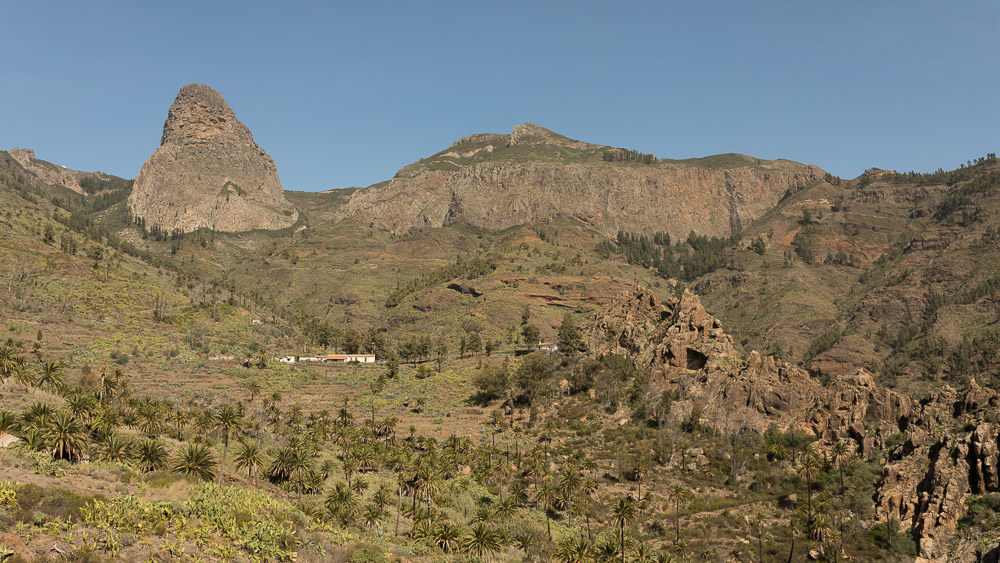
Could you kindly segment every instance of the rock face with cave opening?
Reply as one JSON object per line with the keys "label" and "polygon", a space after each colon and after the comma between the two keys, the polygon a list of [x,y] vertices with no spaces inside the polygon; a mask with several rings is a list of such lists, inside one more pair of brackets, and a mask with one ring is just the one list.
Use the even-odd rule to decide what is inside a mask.
{"label": "rock face with cave opening", "polygon": [[192,84],[182,87],[170,108],[163,130],[160,146],[142,167],[128,201],[128,209],[132,217],[149,229],[157,228],[167,232],[188,232],[202,228],[231,232],[283,229],[292,226],[298,220],[298,212],[285,198],[274,161],[254,140],[248,128],[236,118],[234,112],[218,92],[205,85]]}
{"label": "rock face with cave opening", "polygon": [[[1000,433],[995,416],[1000,410],[1000,395],[973,382],[962,392],[946,386],[918,401],[876,384],[872,374],[864,370],[836,378],[825,387],[805,370],[754,351],[741,355],[719,321],[705,311],[698,296],[688,291],[662,304],[651,292],[643,288],[620,296],[595,318],[589,346],[594,353],[626,353],[650,375],[650,384],[656,391],[675,391],[677,399],[672,403],[671,416],[679,420],[692,418],[727,435],[746,429],[763,433],[772,423],[782,429],[797,428],[815,436],[822,451],[841,439],[854,454],[870,459],[886,455],[885,471],[876,487],[874,524],[894,518],[913,530],[923,561],[948,561],[950,540],[954,538],[969,495],[1000,492]],[[899,437],[897,448],[887,444],[893,435]]]}

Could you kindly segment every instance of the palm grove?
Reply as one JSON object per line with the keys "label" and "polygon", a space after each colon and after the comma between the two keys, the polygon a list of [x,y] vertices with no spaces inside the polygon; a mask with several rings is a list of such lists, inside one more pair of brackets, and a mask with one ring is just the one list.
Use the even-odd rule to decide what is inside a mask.
{"label": "palm grove", "polygon": [[[861,462],[841,447],[822,455],[812,449],[810,436],[773,429],[762,436],[739,430],[726,435],[700,425],[695,413],[678,423],[670,415],[673,393],[656,391],[625,356],[586,356],[580,332],[567,319],[560,331],[561,355],[534,353],[512,361],[487,358],[477,371],[473,401],[491,407],[478,432],[438,439],[399,427],[396,417],[379,418],[373,401],[386,377],[403,377],[398,369],[372,379],[370,417],[365,405],[344,402],[336,411],[310,411],[264,389],[263,382],[252,377],[244,383],[245,399],[216,405],[182,404],[135,395],[128,376],[118,368],[69,378],[60,364],[46,360],[38,346],[31,357],[13,340],[0,349],[0,374],[7,388],[36,391],[52,400],[34,402],[22,411],[0,410],[0,429],[24,437],[19,456],[46,456],[49,471],[65,470],[84,460],[125,471],[146,482],[201,481],[184,506],[172,507],[169,518],[146,506],[151,522],[130,528],[115,517],[123,504],[140,502],[125,495],[109,501],[95,497],[65,519],[102,528],[94,546],[115,555],[138,533],[183,538],[179,517],[211,521],[201,497],[232,503],[216,510],[226,512],[253,502],[267,507],[257,514],[277,531],[264,538],[247,539],[248,529],[220,527],[216,529],[249,558],[291,558],[297,550],[322,550],[334,530],[355,534],[347,547],[331,547],[376,560],[397,548],[413,555],[442,555],[504,560],[617,561],[673,560],[713,553],[712,529],[738,528],[753,548],[725,547],[735,554],[762,561],[780,559],[817,547],[832,555],[876,556],[912,552],[913,543],[895,521],[866,530],[858,524],[873,511],[871,497],[878,461]],[[33,507],[16,503],[0,514],[10,524]],[[622,412],[630,412],[629,419],[605,426]],[[992,521],[973,523],[988,530]]]}

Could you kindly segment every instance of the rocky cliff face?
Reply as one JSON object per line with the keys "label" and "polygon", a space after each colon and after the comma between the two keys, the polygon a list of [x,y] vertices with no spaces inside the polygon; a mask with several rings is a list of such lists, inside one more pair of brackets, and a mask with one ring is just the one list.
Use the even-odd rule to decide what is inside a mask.
{"label": "rocky cliff face", "polygon": [[208,86],[193,84],[182,87],[170,108],[159,147],[143,165],[128,201],[128,209],[133,217],[142,220],[147,228],[157,227],[168,232],[178,231],[187,232],[201,228],[233,232],[261,229],[273,230],[289,227],[297,221],[298,213],[285,199],[275,164],[269,155],[255,142],[249,129],[238,119],[220,94]]}
{"label": "rocky cliff face", "polygon": [[85,178],[91,177],[100,180],[106,180],[113,177],[100,172],[94,173],[72,170],[37,158],[33,149],[15,147],[5,152],[28,173],[44,183],[64,187],[83,195],[84,190],[81,186],[80,181]]}
{"label": "rocky cliff face", "polygon": [[692,230],[705,235],[729,236],[764,213],[784,197],[823,177],[823,170],[786,161],[767,161],[729,154],[725,163],[658,160],[649,165],[634,161],[606,161],[603,157],[610,147],[571,140],[531,123],[517,126],[510,135],[484,134],[463,138],[441,153],[402,168],[389,183],[356,192],[340,212],[341,219],[353,217],[397,233],[426,226],[437,227],[459,222],[491,230],[563,216],[576,217],[612,237],[620,230],[647,233],[666,231],[683,238]]}
{"label": "rocky cliff face", "polygon": [[[596,318],[590,338],[591,351],[627,353],[652,374],[653,385],[677,390],[679,398],[671,415],[683,418],[695,413],[702,423],[727,433],[746,428],[762,431],[773,423],[782,428],[797,427],[818,437],[821,450],[838,440],[845,440],[856,454],[871,459],[881,455],[887,460],[874,499],[878,521],[894,518],[913,529],[922,561],[943,561],[949,559],[948,542],[965,510],[968,495],[1000,491],[1000,431],[995,422],[1000,406],[999,395],[974,383],[962,392],[947,387],[918,401],[875,384],[873,376],[864,370],[837,379],[826,388],[802,369],[753,352],[742,358],[719,322],[705,311],[696,295],[686,291],[681,298],[662,303],[646,289],[624,294]],[[887,451],[889,436],[900,436],[899,445]]]}

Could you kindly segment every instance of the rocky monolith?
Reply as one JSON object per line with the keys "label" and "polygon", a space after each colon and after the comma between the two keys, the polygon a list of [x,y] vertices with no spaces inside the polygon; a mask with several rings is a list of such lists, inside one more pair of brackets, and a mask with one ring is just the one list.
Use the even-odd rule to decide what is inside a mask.
{"label": "rocky monolith", "polygon": [[254,140],[250,130],[240,121],[220,94],[209,86],[191,83],[181,89],[169,110],[162,134],[161,145],[143,165],[128,201],[128,208],[132,217],[149,229],[156,228],[168,232],[188,232],[201,228],[230,232],[283,229],[292,226],[298,218],[297,210],[286,201],[274,161]]}

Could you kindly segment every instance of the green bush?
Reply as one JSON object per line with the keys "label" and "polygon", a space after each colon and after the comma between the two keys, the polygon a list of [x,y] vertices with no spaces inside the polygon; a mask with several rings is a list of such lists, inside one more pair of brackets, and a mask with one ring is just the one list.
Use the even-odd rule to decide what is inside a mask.
{"label": "green bush", "polygon": [[389,562],[382,550],[375,546],[371,545],[363,545],[352,551],[347,560],[350,563],[385,563]]}

